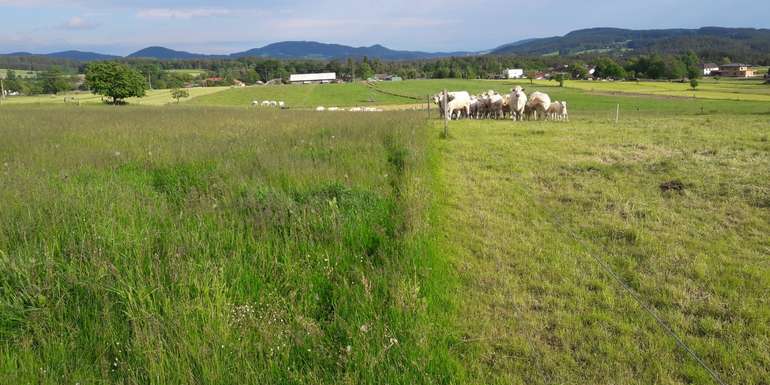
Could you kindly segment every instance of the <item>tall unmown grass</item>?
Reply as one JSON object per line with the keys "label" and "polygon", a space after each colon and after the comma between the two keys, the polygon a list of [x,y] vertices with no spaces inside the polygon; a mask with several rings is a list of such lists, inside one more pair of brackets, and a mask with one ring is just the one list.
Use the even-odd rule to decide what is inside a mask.
{"label": "tall unmown grass", "polygon": [[429,181],[431,158],[423,119],[411,114],[369,115],[364,123],[357,115],[266,112],[197,108],[35,108],[5,108],[0,116],[0,292],[0,383],[15,384],[115,383],[132,384],[209,383],[213,384],[446,383],[458,366],[443,347],[443,312],[449,303],[442,295],[447,280],[431,278],[443,271],[427,221],[432,209]]}

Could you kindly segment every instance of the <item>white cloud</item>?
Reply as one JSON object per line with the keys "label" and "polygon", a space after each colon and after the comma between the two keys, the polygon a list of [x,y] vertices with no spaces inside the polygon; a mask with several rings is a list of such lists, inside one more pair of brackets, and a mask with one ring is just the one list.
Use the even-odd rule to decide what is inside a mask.
{"label": "white cloud", "polygon": [[183,9],[161,8],[152,8],[150,9],[143,9],[138,11],[137,16],[144,19],[188,19],[204,17],[225,16],[229,15],[233,12],[229,9],[219,8],[199,8]]}
{"label": "white cloud", "polygon": [[94,29],[99,26],[97,23],[89,21],[84,18],[80,16],[74,16],[62,25],[61,24],[61,28],[71,30],[87,30]]}

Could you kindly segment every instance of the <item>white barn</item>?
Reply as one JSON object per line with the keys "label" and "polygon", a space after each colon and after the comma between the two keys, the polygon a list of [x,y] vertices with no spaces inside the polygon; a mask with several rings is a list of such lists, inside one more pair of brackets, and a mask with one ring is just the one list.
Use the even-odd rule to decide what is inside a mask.
{"label": "white barn", "polygon": [[505,69],[503,73],[503,77],[507,79],[519,79],[524,77],[524,70],[522,69]]}
{"label": "white barn", "polygon": [[327,84],[337,80],[336,73],[328,73],[294,74],[289,77],[289,82],[293,84]]}

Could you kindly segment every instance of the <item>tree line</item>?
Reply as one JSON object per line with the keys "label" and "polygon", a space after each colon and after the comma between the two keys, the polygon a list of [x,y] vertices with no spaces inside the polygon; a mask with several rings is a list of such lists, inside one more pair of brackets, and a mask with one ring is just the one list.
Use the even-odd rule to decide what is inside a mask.
{"label": "tree line", "polygon": [[[288,81],[289,76],[294,73],[335,72],[340,77],[347,80],[367,79],[378,73],[400,76],[405,79],[442,79],[446,78],[467,79],[490,79],[500,77],[506,68],[521,68],[526,70],[528,77],[540,76],[541,72],[549,74],[558,80],[588,78],[593,68],[593,77],[612,79],[697,79],[703,75],[700,65],[703,59],[691,51],[680,55],[651,54],[620,57],[595,55],[559,56],[498,56],[492,55],[444,58],[427,60],[397,61],[363,58],[356,60],[280,60],[260,58],[176,60],[123,59],[107,62],[95,62],[71,66],[71,61],[61,65],[52,65],[32,78],[18,77],[12,69],[8,71],[5,87],[7,91],[28,95],[39,94],[52,94],[75,90],[92,90],[92,82],[87,81],[88,70],[105,63],[114,63],[134,71],[147,88],[162,89],[172,89],[197,86],[232,85],[235,79],[250,84],[275,80]],[[170,70],[198,70],[205,74],[201,78],[185,73]],[[730,57],[723,57],[717,62],[724,64],[731,62]]]}

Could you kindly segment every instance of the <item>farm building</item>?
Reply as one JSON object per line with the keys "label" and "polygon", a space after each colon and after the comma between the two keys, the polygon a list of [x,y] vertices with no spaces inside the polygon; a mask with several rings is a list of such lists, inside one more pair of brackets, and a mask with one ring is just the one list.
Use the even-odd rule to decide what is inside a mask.
{"label": "farm building", "polygon": [[336,73],[332,73],[298,74],[294,74],[290,76],[289,82],[293,84],[326,84],[334,82],[337,80]]}
{"label": "farm building", "polygon": [[503,73],[503,78],[508,79],[519,79],[523,77],[524,77],[524,70],[522,69],[505,69]]}
{"label": "farm building", "polygon": [[705,76],[710,76],[713,74],[717,73],[720,69],[718,65],[714,63],[705,63],[701,65],[703,72],[704,77]]}
{"label": "farm building", "polygon": [[739,63],[729,64],[720,66],[719,71],[719,75],[727,77],[733,77],[746,78],[755,76],[755,72],[751,65]]}

